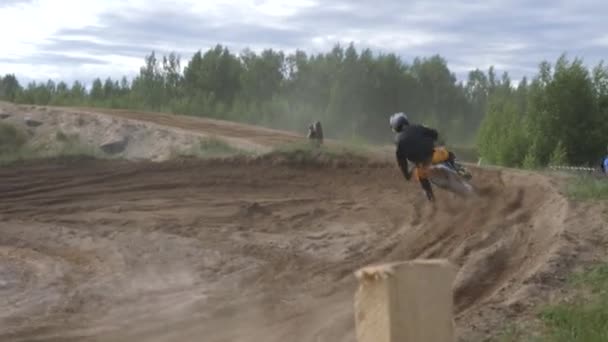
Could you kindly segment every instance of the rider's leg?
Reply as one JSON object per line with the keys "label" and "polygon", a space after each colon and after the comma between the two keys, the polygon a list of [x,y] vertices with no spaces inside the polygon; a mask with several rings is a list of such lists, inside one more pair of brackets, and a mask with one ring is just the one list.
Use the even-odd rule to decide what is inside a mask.
{"label": "rider's leg", "polygon": [[432,202],[435,198],[433,192],[431,184],[428,178],[428,170],[429,166],[433,163],[433,156],[429,156],[429,157],[425,162],[416,163],[415,174],[415,179],[419,181],[425,193],[428,200]]}
{"label": "rider's leg", "polygon": [[428,200],[432,202],[435,198],[433,192],[430,181],[426,178],[419,181],[423,189],[424,190]]}

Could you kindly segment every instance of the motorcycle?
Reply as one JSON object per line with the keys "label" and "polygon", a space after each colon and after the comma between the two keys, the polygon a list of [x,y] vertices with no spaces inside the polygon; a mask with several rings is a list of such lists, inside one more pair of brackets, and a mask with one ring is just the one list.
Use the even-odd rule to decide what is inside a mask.
{"label": "motorcycle", "polygon": [[[434,185],[440,188],[464,197],[467,197],[476,193],[470,182],[472,175],[466,168],[454,160],[450,161],[444,157],[433,161],[430,166],[425,169],[424,173],[426,178]],[[449,153],[445,148],[436,148],[436,151],[440,152],[436,155],[445,155]],[[418,177],[418,171],[420,170],[416,165],[416,177]]]}
{"label": "motorcycle", "polygon": [[468,176],[464,175],[458,170],[454,168],[445,162],[442,163],[431,166],[429,172],[429,179],[431,183],[438,187],[462,196],[469,196],[475,193],[473,186],[468,182],[472,177],[465,169],[464,171]]}

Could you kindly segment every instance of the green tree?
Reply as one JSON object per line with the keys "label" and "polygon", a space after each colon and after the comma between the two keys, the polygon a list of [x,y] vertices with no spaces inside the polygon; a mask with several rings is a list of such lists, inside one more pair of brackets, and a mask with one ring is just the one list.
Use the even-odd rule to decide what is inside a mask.
{"label": "green tree", "polygon": [[100,102],[104,100],[105,96],[103,85],[103,84],[100,78],[96,78],[93,82],[90,94],[91,101],[96,102]]}
{"label": "green tree", "polygon": [[22,88],[14,74],[8,74],[4,77],[0,77],[0,99],[11,101],[15,101],[19,94],[22,90]]}
{"label": "green tree", "polygon": [[56,89],[56,91],[50,102],[53,105],[65,105],[69,104],[70,98],[70,93],[68,87],[66,83],[62,81],[61,81],[57,84]]}
{"label": "green tree", "polygon": [[70,98],[72,102],[72,104],[80,105],[85,103],[87,95],[86,89],[82,84],[82,83],[78,81],[74,81],[74,82],[70,90]]}
{"label": "green tree", "polygon": [[550,158],[549,165],[566,165],[568,162],[568,154],[566,149],[564,145],[561,140],[560,140],[556,146],[554,151],[552,153]]}
{"label": "green tree", "polygon": [[[489,97],[488,115],[483,120],[477,139],[479,150],[484,158],[505,165],[518,165],[518,159],[526,167],[543,166],[552,163],[583,165],[595,163],[603,151],[603,139],[607,126],[604,119],[608,108],[608,73],[601,63],[590,73],[580,59],[569,60],[563,55],[558,58],[553,68],[546,60],[539,64],[539,71],[530,84],[524,78],[514,93],[509,91],[509,77],[504,77]],[[524,154],[522,148],[531,142],[533,142]],[[495,107],[495,103],[509,104]]]}

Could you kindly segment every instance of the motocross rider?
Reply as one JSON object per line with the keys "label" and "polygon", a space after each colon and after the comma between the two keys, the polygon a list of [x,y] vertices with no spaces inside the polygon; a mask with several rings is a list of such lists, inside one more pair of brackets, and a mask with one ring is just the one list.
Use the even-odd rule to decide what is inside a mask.
{"label": "motocross rider", "polygon": [[[408,167],[408,160],[418,166],[427,167],[433,162],[447,160],[453,164],[454,158],[453,152],[448,154],[447,150],[435,151],[435,143],[438,138],[438,132],[434,129],[419,125],[410,125],[408,117],[403,112],[392,114],[389,121],[392,129],[396,134],[395,140],[396,148],[396,158],[399,167],[406,180],[410,180],[413,173]],[[423,175],[421,175],[421,170],[417,169],[416,177],[420,183],[429,201],[434,202],[435,198],[433,192],[430,181]]]}

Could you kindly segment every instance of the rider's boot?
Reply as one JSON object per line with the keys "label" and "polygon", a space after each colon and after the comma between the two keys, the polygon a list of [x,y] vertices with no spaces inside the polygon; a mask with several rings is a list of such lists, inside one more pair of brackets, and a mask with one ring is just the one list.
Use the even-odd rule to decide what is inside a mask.
{"label": "rider's boot", "polygon": [[447,164],[456,171],[458,172],[460,168],[459,167],[456,163],[455,159],[455,155],[453,152],[449,152],[448,157],[448,158],[446,161]]}
{"label": "rider's boot", "polygon": [[420,182],[424,191],[428,201],[433,202],[435,201],[435,197],[432,189],[430,181],[427,179],[421,179]]}
{"label": "rider's boot", "polygon": [[449,152],[449,157],[447,161],[448,165],[456,171],[459,176],[466,178],[470,178],[470,175],[465,168],[458,164],[455,160],[455,155],[453,152]]}

